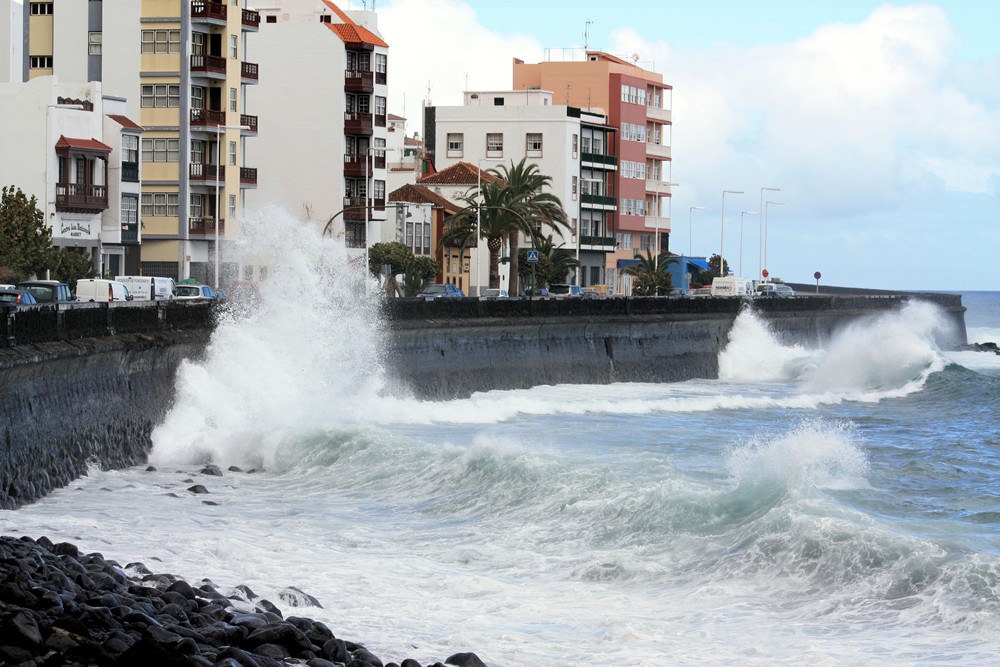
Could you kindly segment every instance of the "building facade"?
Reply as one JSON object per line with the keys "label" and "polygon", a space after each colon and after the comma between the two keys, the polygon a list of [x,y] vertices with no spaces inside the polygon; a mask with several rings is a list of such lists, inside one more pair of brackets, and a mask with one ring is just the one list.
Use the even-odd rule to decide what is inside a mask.
{"label": "building facade", "polygon": [[556,102],[606,114],[610,125],[617,129],[615,152],[618,164],[614,194],[617,199],[616,251],[612,255],[608,278],[616,293],[631,293],[630,279],[619,270],[631,262],[636,253],[669,251],[671,167],[672,86],[664,83],[661,75],[640,67],[636,64],[599,51],[586,51],[582,60],[553,60],[532,64],[515,61],[513,68],[514,88],[519,91],[554,90]]}

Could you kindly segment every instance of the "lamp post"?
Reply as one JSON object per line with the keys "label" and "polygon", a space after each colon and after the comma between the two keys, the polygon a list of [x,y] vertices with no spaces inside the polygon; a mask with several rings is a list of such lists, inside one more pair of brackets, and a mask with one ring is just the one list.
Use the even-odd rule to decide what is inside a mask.
{"label": "lamp post", "polygon": [[706,210],[706,207],[702,206],[690,206],[689,209],[689,250],[688,257],[692,256],[692,233],[693,229],[692,224],[692,212],[695,210]]}
{"label": "lamp post", "polygon": [[720,236],[720,250],[719,273],[720,277],[725,277],[724,249],[724,224],[725,202],[725,194],[743,194],[743,190],[723,190],[722,195],[721,231]]}
{"label": "lamp post", "polygon": [[762,271],[767,262],[762,260],[764,247],[763,232],[766,219],[766,214],[764,202],[764,191],[780,191],[780,188],[770,187],[762,187],[760,190],[760,205],[757,211],[764,212],[763,217],[759,219],[759,240],[758,263],[758,278],[762,277]]}
{"label": "lamp post", "polygon": [[748,214],[751,215],[758,215],[758,211],[742,211],[741,214],[740,237],[740,249],[739,270],[739,274],[741,277],[744,276],[742,269],[743,241],[743,224],[744,216]]}
{"label": "lamp post", "polygon": [[767,207],[770,205],[784,205],[784,202],[767,201],[765,202],[764,211],[763,221],[764,225],[764,268],[768,267],[767,266]]}
{"label": "lamp post", "polygon": [[220,249],[220,222],[219,218],[220,198],[220,183],[222,176],[221,151],[221,139],[224,131],[231,130],[249,130],[250,126],[239,125],[235,126],[221,125],[216,125],[217,140],[216,183],[215,191],[214,224],[215,256],[214,277],[214,288],[219,289]]}

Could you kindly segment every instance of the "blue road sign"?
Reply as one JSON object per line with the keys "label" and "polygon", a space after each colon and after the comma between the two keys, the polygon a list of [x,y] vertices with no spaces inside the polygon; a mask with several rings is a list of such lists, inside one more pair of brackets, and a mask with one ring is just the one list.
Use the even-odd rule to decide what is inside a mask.
{"label": "blue road sign", "polygon": [[539,260],[539,250],[527,250],[527,263],[537,263]]}

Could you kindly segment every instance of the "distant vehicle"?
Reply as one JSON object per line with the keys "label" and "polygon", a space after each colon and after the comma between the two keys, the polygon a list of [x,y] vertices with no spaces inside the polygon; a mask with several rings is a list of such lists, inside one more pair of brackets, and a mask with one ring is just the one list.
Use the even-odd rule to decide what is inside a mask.
{"label": "distant vehicle", "polygon": [[36,305],[37,302],[33,295],[28,290],[8,289],[0,289],[0,306],[19,305]]}
{"label": "distant vehicle", "polygon": [[152,276],[116,276],[115,280],[126,285],[135,300],[143,301],[152,300],[173,300],[176,287],[175,281],[171,278]]}
{"label": "distant vehicle", "polygon": [[728,296],[745,297],[752,294],[752,284],[749,279],[741,277],[715,277],[712,282],[711,291],[712,296]]}
{"label": "distant vehicle", "polygon": [[548,290],[550,295],[557,299],[564,298],[583,298],[583,288],[577,285],[563,284],[550,284]]}
{"label": "distant vehicle", "polygon": [[0,284],[0,290],[11,289],[16,289],[16,286],[13,284]]}
{"label": "distant vehicle", "polygon": [[790,286],[780,283],[761,283],[756,286],[755,291],[756,296],[767,297],[785,297],[794,296],[795,292]]}
{"label": "distant vehicle", "polygon": [[79,302],[117,302],[132,301],[133,297],[123,282],[104,279],[82,279],[77,281],[76,297]]}
{"label": "distant vehicle", "polygon": [[547,299],[551,298],[550,291],[546,288],[525,288],[523,295],[524,297],[532,299]]}
{"label": "distant vehicle", "polygon": [[488,300],[503,299],[510,298],[507,289],[497,289],[489,288],[491,289],[486,289],[480,297],[481,300]]}
{"label": "distant vehicle", "polygon": [[712,296],[712,287],[700,287],[698,288],[692,288],[688,290],[688,296],[695,297],[705,297]]}
{"label": "distant vehicle", "polygon": [[73,294],[71,288],[68,284],[52,280],[36,280],[34,281],[24,281],[17,283],[16,288],[26,290],[32,293],[38,303],[71,303],[77,300]]}
{"label": "distant vehicle", "polygon": [[428,300],[448,298],[462,298],[465,296],[463,291],[455,285],[447,284],[432,284],[425,287],[417,296]]}
{"label": "distant vehicle", "polygon": [[608,295],[605,291],[592,287],[583,288],[583,298],[590,299],[607,299]]}
{"label": "distant vehicle", "polygon": [[200,302],[218,300],[216,292],[211,286],[207,285],[179,284],[176,288],[175,300],[179,301]]}

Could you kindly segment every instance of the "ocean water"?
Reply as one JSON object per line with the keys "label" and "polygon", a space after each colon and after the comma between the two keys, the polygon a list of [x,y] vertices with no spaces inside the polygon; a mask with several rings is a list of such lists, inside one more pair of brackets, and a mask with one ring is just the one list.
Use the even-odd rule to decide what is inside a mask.
{"label": "ocean water", "polygon": [[[1,532],[70,541],[106,557],[228,587],[243,583],[291,613],[323,621],[339,636],[365,644],[385,661],[414,657],[426,665],[460,651],[474,651],[491,667],[534,665],[986,665],[1000,662],[1000,355],[938,350],[932,340],[945,320],[931,305],[919,303],[851,326],[822,349],[782,346],[753,313],[741,315],[720,358],[719,378],[668,384],[566,385],[486,392],[456,401],[424,402],[385,382],[381,373],[381,326],[363,286],[351,284],[344,250],[271,210],[250,223],[243,253],[277,252],[261,309],[235,315],[219,325],[205,359],[180,369],[176,404],[154,433],[153,466],[91,474],[21,510],[0,512]],[[1000,292],[963,294],[970,341],[1000,341]],[[197,474],[205,461],[249,470],[213,477]],[[299,599],[278,596],[293,585],[320,600],[321,608]],[[209,488],[206,496],[185,491],[196,482]]]}

